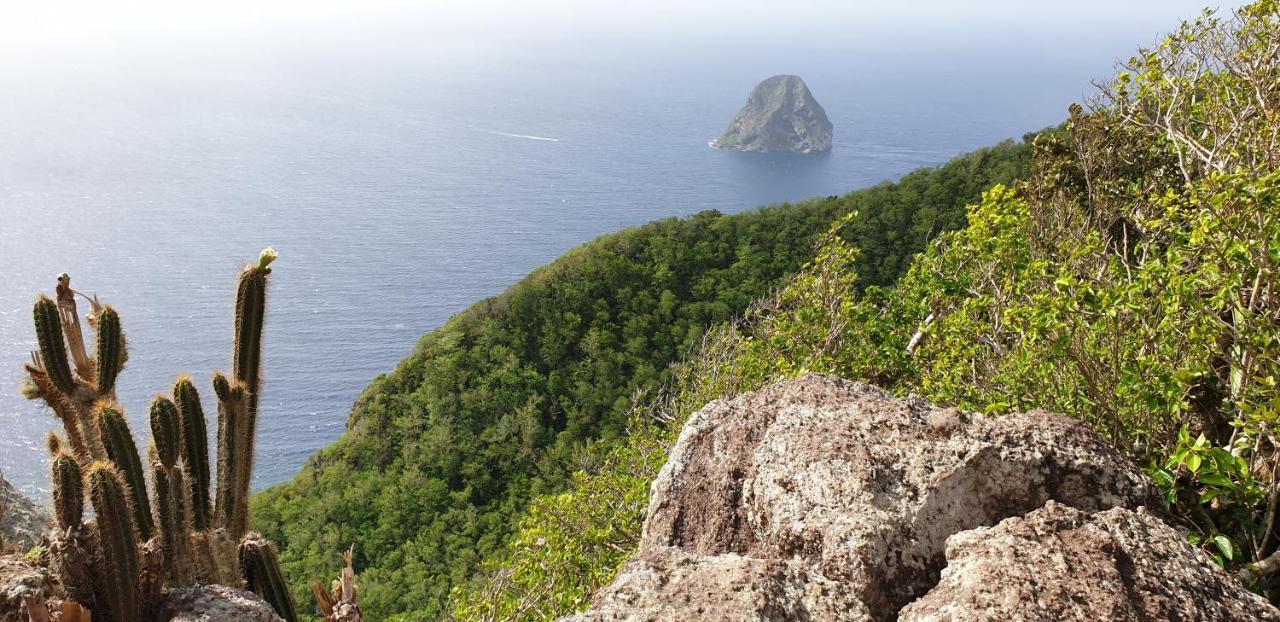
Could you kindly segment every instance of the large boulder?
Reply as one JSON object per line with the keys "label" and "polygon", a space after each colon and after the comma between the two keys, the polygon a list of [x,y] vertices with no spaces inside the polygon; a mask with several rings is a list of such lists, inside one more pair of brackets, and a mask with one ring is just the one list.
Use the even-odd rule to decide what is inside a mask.
{"label": "large boulder", "polygon": [[[948,564],[948,538],[1033,513],[1051,503],[1075,509],[1084,516],[1118,507],[1134,509],[1157,503],[1153,485],[1089,427],[1066,417],[1040,411],[994,418],[933,406],[918,398],[900,399],[872,386],[813,374],[760,391],[709,404],[690,418],[655,482],[639,553],[595,599],[595,607],[577,620],[863,620],[893,620],[903,608],[933,591]],[[1171,530],[1165,530],[1161,547],[1191,549]],[[1223,586],[1236,585],[1217,570]],[[1229,597],[1247,597],[1239,586]]]}
{"label": "large boulder", "polygon": [[833,126],[821,105],[816,101],[802,79],[793,75],[776,75],[763,81],[753,89],[746,104],[736,115],[722,136],[711,144],[717,148],[757,152],[817,153],[831,151]]}
{"label": "large boulder", "polygon": [[595,597],[595,610],[568,618],[566,622],[663,621],[692,620],[805,620],[839,622],[870,622],[872,618],[864,605],[842,585],[823,576],[809,565],[800,561],[746,557],[731,553],[711,556],[694,555],[677,548],[660,547],[644,551],[628,562],[616,580]]}
{"label": "large boulder", "polygon": [[1193,549],[1177,531],[1145,511],[1117,508],[1092,514],[1053,502],[1023,517],[1008,518],[994,527],[965,531],[948,539],[946,555],[948,562],[939,585],[901,611],[900,622],[1039,620],[1115,621],[1186,620],[1209,622],[1244,620],[1280,620],[1280,611],[1221,571],[1208,557]]}

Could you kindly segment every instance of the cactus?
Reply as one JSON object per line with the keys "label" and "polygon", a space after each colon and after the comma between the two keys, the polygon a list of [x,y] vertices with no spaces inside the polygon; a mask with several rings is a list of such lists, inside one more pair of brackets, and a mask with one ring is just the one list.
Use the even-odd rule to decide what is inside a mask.
{"label": "cactus", "polygon": [[194,533],[191,542],[194,554],[195,568],[198,580],[203,583],[212,583],[236,587],[243,586],[243,578],[240,574],[238,548],[237,544],[224,529],[212,529],[208,531]]}
{"label": "cactus", "polygon": [[[37,300],[33,313],[40,350],[26,367],[29,377],[23,393],[43,400],[63,422],[66,438],[51,433],[47,440],[53,471],[55,507],[60,530],[50,538],[51,560],[66,591],[66,605],[93,612],[95,620],[115,622],[153,619],[165,588],[202,582],[238,587],[246,582],[289,620],[296,620],[295,606],[281,572],[275,547],[257,534],[249,534],[249,495],[261,372],[267,277],[276,254],[268,248],[256,263],[241,271],[237,293],[231,376],[216,374],[213,383],[218,399],[218,458],[216,482],[210,476],[207,424],[198,392],[188,375],[179,376],[173,387],[173,398],[156,397],[149,408],[151,492],[126,417],[114,400],[117,381],[128,357],[119,312],[93,299],[89,323],[97,332],[96,359],[85,356],[83,336],[73,306],[64,300],[63,307],[43,295]],[[84,522],[85,487],[96,520]]]}
{"label": "cactus", "polygon": [[345,563],[338,580],[333,581],[331,588],[327,588],[322,581],[315,581],[312,585],[312,591],[316,598],[318,613],[323,616],[324,622],[362,622],[363,618],[357,600],[357,589],[353,564],[354,544],[342,556]]}
{"label": "cactus", "polygon": [[114,391],[116,379],[127,358],[125,342],[118,313],[112,307],[108,306],[98,312],[96,322],[97,335],[96,368],[97,392],[102,396],[111,395]]}
{"label": "cactus", "polygon": [[233,354],[233,369],[235,378],[245,384],[250,395],[250,406],[256,406],[256,396],[259,388],[261,357],[261,345],[266,298],[266,277],[270,270],[252,266],[244,269],[240,276],[236,302],[235,329],[235,348]]}
{"label": "cactus", "polygon": [[182,459],[191,490],[191,515],[193,527],[201,532],[211,526],[210,488],[210,473],[207,442],[207,427],[199,395],[194,384],[189,376],[183,375],[175,383],[173,391],[181,425]]}
{"label": "cactus", "polygon": [[165,468],[172,468],[176,464],[180,452],[181,438],[181,429],[177,407],[173,402],[162,396],[157,396],[152,402],[150,412],[150,421],[154,444],[160,461]]}
{"label": "cactus", "polygon": [[141,620],[137,595],[137,581],[139,577],[139,540],[130,508],[134,507],[129,488],[120,472],[110,463],[99,461],[89,467],[88,474],[91,501],[96,515],[98,558],[101,562],[97,578],[101,587],[102,598],[108,606],[110,619],[117,622]]}
{"label": "cactus", "polygon": [[185,477],[182,467],[171,462],[167,466],[158,442],[153,440],[150,450],[153,472],[153,486],[155,493],[154,505],[161,544],[164,554],[162,559],[163,575],[171,585],[188,585],[194,581],[193,561],[188,540],[191,529],[187,507],[188,499]]}
{"label": "cactus", "polygon": [[246,581],[248,589],[256,593],[269,603],[286,622],[297,622],[296,606],[280,567],[277,552],[274,545],[259,534],[250,532],[242,540],[239,549],[241,572]]}
{"label": "cactus", "polygon": [[106,448],[107,456],[120,470],[129,489],[132,500],[131,508],[137,530],[143,540],[150,539],[154,529],[141,461],[126,419],[123,413],[116,405],[101,403],[96,412],[99,433]]}
{"label": "cactus", "polygon": [[[223,374],[215,374],[213,383],[218,400],[217,472],[215,506],[214,510],[215,522],[219,527],[230,530],[236,504],[236,493],[238,489],[235,473],[236,466],[240,461],[239,450],[241,446],[238,440],[243,423],[244,392],[238,382],[233,386]],[[232,534],[237,538],[242,534]]]}
{"label": "cactus", "polygon": [[69,599],[88,605],[94,604],[94,582],[90,575],[91,556],[85,545],[82,529],[84,498],[84,484],[81,468],[74,456],[60,452],[53,460],[52,471],[55,517],[59,528],[50,541],[50,554]]}
{"label": "cactus", "polygon": [[166,561],[167,551],[159,537],[141,543],[138,550],[139,564],[136,592],[141,622],[158,620],[162,602],[163,590],[166,580]]}
{"label": "cactus", "polygon": [[50,539],[49,551],[52,564],[66,593],[67,600],[87,606],[91,610],[106,609],[97,606],[93,568],[95,557],[92,551],[97,548],[88,544],[94,540],[88,537],[92,532],[83,533],[73,529],[54,534]]}
{"label": "cactus", "polygon": [[53,460],[52,467],[53,491],[55,514],[60,530],[79,530],[83,517],[83,506],[84,492],[82,472],[79,464],[73,456],[60,452]]}
{"label": "cactus", "polygon": [[[223,505],[222,524],[236,537],[248,532],[248,505],[256,432],[256,421],[259,398],[262,336],[266,299],[267,277],[271,271],[268,265],[277,258],[274,250],[268,249],[263,252],[258,265],[247,267],[241,272],[237,294],[234,339],[235,345],[232,364],[235,382],[230,387],[229,398],[220,412],[227,420],[225,437],[220,439],[219,451],[228,450],[233,459],[226,462],[228,469],[220,471],[220,478],[225,474],[230,480],[225,488],[231,495]],[[236,395],[237,389],[244,394],[242,398]]]}
{"label": "cactus", "polygon": [[64,394],[69,396],[75,394],[76,384],[70,368],[58,306],[52,299],[42,295],[36,302],[33,313],[39,348],[39,360],[42,367],[55,387]]}

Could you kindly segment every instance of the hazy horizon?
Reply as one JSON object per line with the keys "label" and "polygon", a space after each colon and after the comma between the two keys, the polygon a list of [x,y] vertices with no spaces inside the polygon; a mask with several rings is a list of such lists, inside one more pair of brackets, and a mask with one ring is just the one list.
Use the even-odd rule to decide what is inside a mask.
{"label": "hazy horizon", "polygon": [[[54,423],[45,411],[17,395],[23,365],[33,347],[30,300],[62,271],[121,308],[134,356],[121,380],[121,396],[138,430],[145,430],[145,401],[184,369],[201,378],[226,364],[229,325],[227,281],[237,265],[270,244],[282,251],[274,292],[258,486],[288,479],[313,451],[337,438],[358,391],[408,353],[418,338],[482,297],[497,294],[532,270],[598,235],[662,218],[716,209],[730,214],[762,204],[849,192],[1057,122],[1123,59],[1199,10],[1196,2],[1040,9],[1007,2],[955,7],[941,2],[904,2],[886,8],[828,3],[649,4],[642,11],[571,2],[464,10],[383,1],[359,12],[326,2],[296,20],[297,2],[259,6],[238,0],[213,11],[149,2],[115,3],[108,12],[89,2],[22,6],[0,26],[0,243],[0,428],[0,469],[23,490],[36,493],[47,484],[41,440]],[[758,80],[777,73],[800,74],[835,122],[835,150],[818,158],[753,157],[708,149]]]}
{"label": "hazy horizon", "polygon": [[[1132,32],[1135,27],[1147,34],[1133,45],[1145,45],[1204,7],[1228,9],[1242,3],[1206,3],[1195,0],[1143,0],[1119,3],[1095,0],[1067,3],[1030,3],[1013,0],[992,0],[958,3],[941,0],[906,0],[892,3],[828,0],[788,2],[773,0],[739,1],[617,3],[565,0],[534,3],[504,2],[413,2],[402,0],[370,0],[358,3],[339,0],[258,2],[241,0],[195,5],[154,0],[133,0],[105,3],[88,0],[56,0],[8,6],[0,23],[0,50],[37,54],[159,49],[197,45],[260,45],[280,47],[378,46],[389,42],[431,39],[446,43],[470,42],[499,47],[607,38],[615,42],[640,42],[694,36],[710,44],[748,41],[770,45],[786,42],[802,47],[817,43],[820,37],[838,35],[866,37],[939,36],[963,40],[967,32],[1034,32],[1044,45],[1046,32],[1081,38]],[[0,64],[28,64],[33,59],[12,53],[0,57]]]}

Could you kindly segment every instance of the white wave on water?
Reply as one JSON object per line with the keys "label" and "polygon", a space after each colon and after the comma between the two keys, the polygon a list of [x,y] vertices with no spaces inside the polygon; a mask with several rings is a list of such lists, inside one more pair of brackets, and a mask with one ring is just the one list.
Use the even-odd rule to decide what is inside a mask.
{"label": "white wave on water", "polygon": [[503,132],[492,130],[490,130],[489,133],[508,137],[550,142],[560,142],[559,138],[544,137],[532,135],[519,134]]}

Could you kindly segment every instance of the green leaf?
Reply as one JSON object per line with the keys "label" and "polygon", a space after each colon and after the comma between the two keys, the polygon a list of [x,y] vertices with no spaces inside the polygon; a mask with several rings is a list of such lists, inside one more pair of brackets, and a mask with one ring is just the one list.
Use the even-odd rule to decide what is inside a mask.
{"label": "green leaf", "polygon": [[1220,474],[1208,474],[1200,475],[1196,478],[1199,482],[1208,485],[1222,487],[1229,487],[1233,485],[1233,482],[1225,476]]}
{"label": "green leaf", "polygon": [[1198,471],[1202,462],[1202,455],[1194,453],[1187,457],[1186,461],[1186,465],[1190,471],[1194,473]]}
{"label": "green leaf", "polygon": [[1227,560],[1233,560],[1233,546],[1231,540],[1226,535],[1218,534],[1213,537],[1214,543],[1218,549]]}

